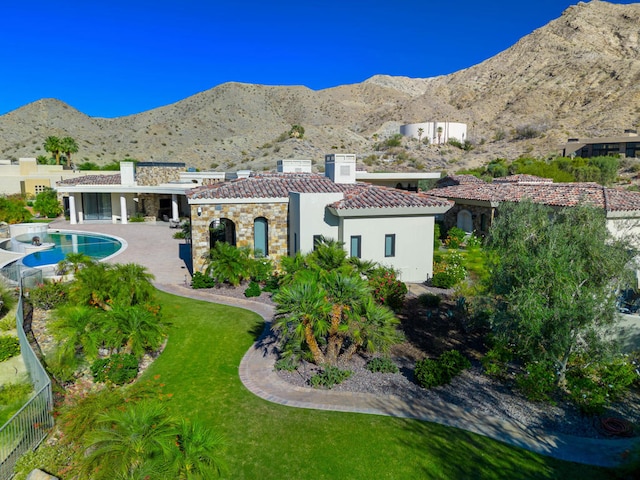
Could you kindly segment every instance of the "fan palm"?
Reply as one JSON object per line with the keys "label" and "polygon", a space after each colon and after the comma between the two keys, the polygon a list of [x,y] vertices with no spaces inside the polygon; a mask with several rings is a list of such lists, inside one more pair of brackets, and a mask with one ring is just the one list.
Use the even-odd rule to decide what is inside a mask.
{"label": "fan palm", "polygon": [[78,146],[76,142],[73,138],[69,137],[65,137],[60,140],[60,150],[65,153],[67,166],[70,167],[71,165],[71,154],[74,153],[74,154],[78,152]]}
{"label": "fan palm", "polygon": [[153,401],[143,401],[123,410],[114,410],[100,416],[97,429],[93,432],[90,439],[89,454],[84,465],[86,473],[93,479],[134,478],[144,478],[150,471],[159,473],[148,478],[158,478],[160,473],[167,471],[166,458],[169,456],[176,438],[174,426],[163,405]]}
{"label": "fan palm", "polygon": [[276,318],[274,322],[274,329],[282,332],[285,342],[294,341],[306,344],[310,351],[316,364],[321,365],[325,363],[325,356],[320,347],[318,340],[325,337],[330,327],[330,321],[331,306],[326,299],[327,293],[318,282],[307,279],[302,281],[297,281],[291,285],[282,287],[274,297],[276,305]]}
{"label": "fan palm", "polygon": [[202,423],[195,421],[190,422],[183,420],[177,426],[177,440],[170,454],[170,461],[171,469],[177,479],[184,480],[205,480],[219,476],[227,469],[221,455],[226,444],[222,436],[205,427]]}
{"label": "fan palm", "polygon": [[46,152],[52,153],[55,157],[56,161],[56,165],[60,164],[61,140],[56,136],[49,136],[45,139],[44,148]]}

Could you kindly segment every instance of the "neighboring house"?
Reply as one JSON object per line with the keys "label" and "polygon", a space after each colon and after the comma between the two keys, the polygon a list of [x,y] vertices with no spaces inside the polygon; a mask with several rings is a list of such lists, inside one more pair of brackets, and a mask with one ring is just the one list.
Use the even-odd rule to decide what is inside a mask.
{"label": "neighboring house", "polygon": [[11,195],[11,194],[36,195],[47,188],[55,188],[55,183],[60,180],[76,178],[86,175],[86,172],[70,170],[61,165],[42,165],[38,164],[35,158],[20,158],[17,163],[9,160],[0,160],[0,194]]}
{"label": "neighboring house", "polygon": [[570,207],[583,203],[603,210],[606,216],[608,228],[615,235],[629,234],[636,243],[640,245],[640,193],[616,188],[608,188],[595,183],[553,183],[553,180],[527,175],[516,175],[495,179],[490,183],[465,175],[463,176],[449,176],[440,180],[429,194],[454,201],[455,205],[443,216],[445,229],[455,226],[482,236],[487,234],[502,202],[517,202],[528,199],[535,203],[547,205],[555,208]]}
{"label": "neighboring house", "polygon": [[633,158],[640,158],[640,138],[635,130],[629,129],[621,136],[594,138],[575,138],[569,139],[567,143],[561,147],[563,157],[576,156],[586,158],[601,156],[611,156]]}
{"label": "neighboring house", "polygon": [[428,139],[430,144],[436,145],[441,144],[445,144],[451,139],[455,139],[461,142],[467,141],[467,125],[463,123],[451,122],[439,122],[434,121],[402,125],[399,132],[404,136],[416,138],[421,141]]}
{"label": "neighboring house", "polygon": [[355,155],[338,154],[325,157],[325,176],[309,173],[262,173],[215,185],[197,187],[187,193],[192,222],[192,252],[194,271],[200,271],[204,268],[209,251],[216,241],[222,240],[240,247],[244,246],[275,259],[301,252],[307,253],[313,250],[314,243],[321,236],[344,242],[348,255],[378,262],[398,270],[402,281],[421,282],[432,276],[434,217],[445,212],[453,205],[449,201],[423,193],[412,193],[404,190],[356,182]]}

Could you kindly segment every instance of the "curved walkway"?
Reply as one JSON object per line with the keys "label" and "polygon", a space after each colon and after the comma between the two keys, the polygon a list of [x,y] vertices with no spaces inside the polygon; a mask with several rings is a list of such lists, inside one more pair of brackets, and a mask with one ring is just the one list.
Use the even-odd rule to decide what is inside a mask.
{"label": "curved walkway", "polygon": [[188,271],[179,256],[180,242],[172,238],[173,230],[161,223],[157,225],[135,224],[124,225],[100,224],[71,225],[58,220],[53,227],[98,232],[120,236],[128,242],[127,249],[111,260],[120,263],[136,262],[145,266],[154,274],[156,287],[162,291],[190,298],[235,306],[253,311],[263,317],[266,323],[265,332],[243,357],[239,369],[240,378],[247,389],[265,400],[293,407],[394,416],[433,422],[466,430],[535,452],[563,460],[608,467],[618,466],[638,439],[625,439],[607,440],[547,434],[541,431],[535,431],[515,422],[471,412],[444,402],[409,402],[399,397],[392,395],[382,397],[368,394],[295,387],[281,380],[274,370],[275,355],[267,339],[274,308],[258,302],[221,296],[187,288]]}

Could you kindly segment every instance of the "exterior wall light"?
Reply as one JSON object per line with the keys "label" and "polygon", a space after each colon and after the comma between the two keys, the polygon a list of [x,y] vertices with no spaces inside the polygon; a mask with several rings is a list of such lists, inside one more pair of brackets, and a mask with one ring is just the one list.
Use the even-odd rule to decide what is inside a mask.
{"label": "exterior wall light", "polygon": [[202,208],[199,206],[197,209],[197,216],[201,216],[202,214]]}

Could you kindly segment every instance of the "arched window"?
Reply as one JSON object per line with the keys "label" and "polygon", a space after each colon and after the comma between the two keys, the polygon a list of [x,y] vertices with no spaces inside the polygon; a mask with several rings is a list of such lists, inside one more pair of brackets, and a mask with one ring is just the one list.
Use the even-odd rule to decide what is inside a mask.
{"label": "arched window", "polygon": [[457,215],[457,227],[463,230],[468,233],[473,233],[473,226],[472,217],[471,213],[467,210],[460,210]]}
{"label": "arched window", "polygon": [[259,217],[254,220],[254,254],[257,256],[268,256],[269,252],[268,247],[268,222],[266,218],[262,217]]}
{"label": "arched window", "polygon": [[211,249],[216,242],[225,242],[235,246],[236,244],[236,231],[234,222],[227,218],[222,218],[219,220],[213,220],[209,226],[210,236],[210,247]]}

